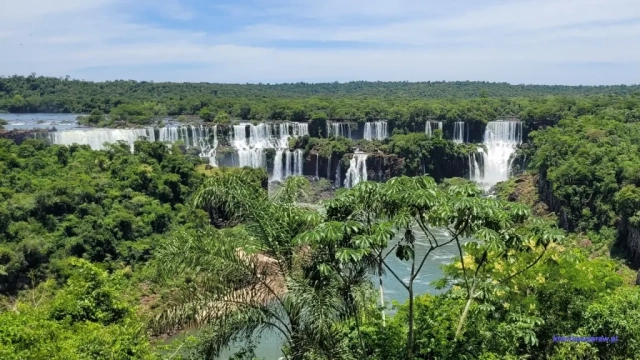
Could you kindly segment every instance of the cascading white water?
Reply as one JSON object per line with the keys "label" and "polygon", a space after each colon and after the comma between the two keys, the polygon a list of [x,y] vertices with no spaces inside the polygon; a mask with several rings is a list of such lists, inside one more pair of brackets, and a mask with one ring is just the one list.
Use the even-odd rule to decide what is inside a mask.
{"label": "cascading white water", "polygon": [[427,121],[425,127],[425,133],[430,136],[432,136],[433,132],[436,129],[440,129],[441,131],[443,127],[443,123],[441,122]]}
{"label": "cascading white water", "polygon": [[522,123],[517,121],[495,121],[488,123],[485,131],[483,144],[486,148],[486,153],[483,149],[479,149],[481,159],[479,164],[473,166],[482,167],[482,171],[476,171],[472,175],[471,179],[482,185],[486,190],[499,182],[507,180],[510,172],[511,159],[517,148],[522,142]]}
{"label": "cascading white water", "polygon": [[[186,147],[196,147],[200,149],[200,156],[204,158],[209,158],[212,165],[215,165],[215,152],[218,146],[217,135],[217,126],[212,127],[208,127],[201,125],[197,126],[189,125],[191,126],[169,127],[165,127],[157,129],[152,128],[136,129],[104,129],[72,130],[47,133],[47,139],[51,144],[70,145],[74,143],[79,144],[88,145],[95,150],[100,150],[104,149],[104,143],[115,143],[118,141],[124,141],[129,143],[133,152],[134,142],[141,137],[145,137],[148,141],[153,142],[157,141],[161,142],[174,143],[178,141],[183,141]],[[214,138],[212,143],[210,139],[211,134]]]}
{"label": "cascading white water", "polygon": [[173,143],[179,140],[179,135],[180,133],[178,127],[166,127],[158,129],[158,136],[157,140],[161,142],[164,142]]}
{"label": "cascading white water", "polygon": [[145,128],[143,129],[101,129],[79,130],[74,130],[51,132],[47,133],[47,141],[52,144],[67,145],[77,144],[82,145],[88,145],[94,150],[104,150],[104,143],[115,143],[119,141],[124,141],[128,143],[133,152],[134,142],[141,137],[145,137],[150,141],[155,141],[155,134],[153,128]]}
{"label": "cascading white water", "polygon": [[465,142],[464,137],[465,123],[463,122],[455,122],[454,125],[453,141],[458,144],[463,143]]}
{"label": "cascading white water", "polygon": [[315,172],[315,179],[318,180],[319,180],[319,154],[316,154]]}
{"label": "cascading white water", "polygon": [[483,172],[485,156],[484,148],[478,148],[476,153],[469,154],[469,175],[471,180],[478,182],[484,177]]}
{"label": "cascading white water", "polygon": [[367,169],[366,164],[367,154],[359,152],[355,152],[350,162],[350,166],[346,174],[344,187],[351,188],[362,181],[367,181]]}
{"label": "cascading white water", "polygon": [[[247,166],[257,168],[262,167],[266,167],[266,156],[264,152],[265,149],[276,149],[274,161],[273,173],[271,179],[273,181],[283,181],[287,177],[292,175],[302,175],[303,154],[302,150],[297,150],[292,152],[288,150],[290,138],[296,138],[308,135],[308,124],[302,123],[293,123],[269,124],[264,123],[256,125],[237,125],[233,126],[233,133],[230,143],[238,154],[238,166],[242,167]],[[249,136],[247,139],[247,128],[249,129]]]}
{"label": "cascading white water", "polygon": [[[277,150],[275,159],[274,161],[272,181],[282,181],[290,176],[302,176],[302,166],[304,162],[303,157],[304,153],[300,148],[293,151],[287,150]],[[282,157],[283,153],[285,156],[284,166],[277,166],[282,163]]]}
{"label": "cascading white water", "polygon": [[282,181],[284,178],[283,173],[283,169],[286,167],[283,167],[283,157],[284,149],[277,149],[276,152],[274,159],[274,166],[273,170],[272,181]]}
{"label": "cascading white water", "polygon": [[[199,156],[202,158],[208,158],[211,166],[218,167],[216,158],[218,145],[217,130],[217,125],[214,125],[213,128],[201,126],[197,128],[193,128],[192,135],[193,133],[193,140],[192,142],[193,146],[198,146],[201,150]],[[210,145],[210,138],[213,134],[213,140]]]}
{"label": "cascading white water", "polygon": [[286,155],[284,171],[284,178],[291,176],[292,164],[292,152],[287,150]]}
{"label": "cascading white water", "polygon": [[383,140],[388,138],[388,123],[385,121],[378,121],[374,122],[369,122],[365,123],[364,132],[364,139],[369,140]]}
{"label": "cascading white water", "polygon": [[351,139],[351,129],[350,124],[346,123],[343,123],[335,122],[333,123],[327,123],[327,137],[343,137]]}
{"label": "cascading white water", "polygon": [[237,166],[242,167],[246,166],[255,168],[264,167],[266,162],[264,151],[263,151],[268,143],[269,135],[264,123],[256,126],[250,125],[250,136],[247,138],[247,125],[233,125],[233,137],[230,142],[232,146],[236,149],[238,155],[237,160]]}
{"label": "cascading white water", "polygon": [[307,123],[291,123],[292,129],[293,130],[291,136],[295,138],[303,137],[309,135],[309,128]]}
{"label": "cascading white water", "polygon": [[302,176],[303,158],[303,152],[301,149],[297,149],[293,151],[287,151],[286,160],[286,177],[293,176]]}

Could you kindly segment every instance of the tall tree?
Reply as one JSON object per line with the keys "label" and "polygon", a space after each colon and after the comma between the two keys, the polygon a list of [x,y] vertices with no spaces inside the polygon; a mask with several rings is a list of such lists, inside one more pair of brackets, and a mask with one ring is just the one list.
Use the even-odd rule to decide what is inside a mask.
{"label": "tall tree", "polygon": [[[268,329],[277,333],[284,339],[285,357],[298,360],[311,352],[317,352],[331,359],[339,348],[336,344],[339,340],[331,335],[333,325],[343,316],[345,307],[339,296],[336,283],[320,281],[304,269],[310,255],[306,245],[296,241],[298,235],[315,227],[320,219],[317,213],[297,206],[294,202],[298,189],[304,182],[297,177],[286,180],[284,190],[270,200],[263,196],[248,196],[242,191],[243,177],[235,176],[228,180],[227,199],[235,199],[228,210],[241,212],[245,218],[248,235],[230,236],[227,231],[208,229],[194,236],[187,234],[172,240],[158,252],[157,259],[163,274],[168,277],[187,273],[193,281],[181,288],[175,302],[156,318],[155,325],[157,330],[189,325],[206,327],[199,351],[208,357],[214,356],[237,337],[251,338],[254,334]],[[216,191],[204,189],[196,197],[196,204],[216,204]]]}
{"label": "tall tree", "polygon": [[[355,249],[347,253],[355,259],[362,261],[370,254],[378,264],[378,271],[383,266],[408,292],[408,313],[407,358],[413,358],[414,336],[414,300],[415,294],[414,283],[430,256],[447,245],[453,244],[457,246],[462,264],[464,282],[467,289],[467,303],[460,317],[456,333],[459,337],[471,303],[478,295],[482,268],[490,259],[490,254],[503,255],[525,250],[530,242],[543,247],[559,239],[559,235],[546,226],[532,227],[527,224],[531,214],[521,206],[510,205],[494,199],[482,197],[482,192],[473,184],[438,186],[432,178],[426,176],[414,178],[402,177],[393,179],[382,185],[362,183],[338,196],[328,207],[328,215],[355,224],[346,227],[353,230],[363,227],[362,235],[354,237],[350,245]],[[410,272],[408,280],[403,280],[389,264],[386,258],[393,252],[402,261],[409,262]],[[416,233],[421,233],[428,241],[427,250],[421,258],[416,258]],[[465,262],[465,248],[481,253],[473,265]],[[542,255],[511,275],[516,276],[534,266],[540,259]],[[433,228],[445,229],[448,236],[443,240],[434,235]],[[466,246],[462,246],[471,238],[481,241],[472,241]],[[401,233],[390,241],[395,231]],[[386,223],[387,218],[391,220],[393,227]]]}

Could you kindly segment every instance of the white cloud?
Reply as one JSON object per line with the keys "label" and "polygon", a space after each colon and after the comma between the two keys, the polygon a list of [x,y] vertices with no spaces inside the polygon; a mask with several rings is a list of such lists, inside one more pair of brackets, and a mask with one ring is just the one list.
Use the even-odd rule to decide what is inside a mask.
{"label": "white cloud", "polygon": [[[194,18],[200,14],[194,6],[178,0],[143,1],[132,4],[123,0],[24,0],[10,3],[0,14],[0,71],[3,75],[36,73],[55,76],[69,75],[96,80],[123,78],[150,80],[248,82],[361,80],[483,80],[522,83],[640,83],[640,48],[634,45],[640,37],[640,8],[635,0],[547,0],[451,2],[411,0],[352,0],[301,1],[275,0],[244,13],[239,6],[216,9],[252,20],[238,31],[230,32],[219,29],[231,24],[217,24],[217,31]],[[150,14],[174,20],[188,20],[190,30],[142,22],[141,15]],[[286,45],[287,41],[327,43],[320,48]],[[330,44],[342,41],[360,43],[364,45],[345,49]],[[598,68],[597,72],[585,65],[592,63],[611,64]],[[239,21],[231,15],[227,21]]]}

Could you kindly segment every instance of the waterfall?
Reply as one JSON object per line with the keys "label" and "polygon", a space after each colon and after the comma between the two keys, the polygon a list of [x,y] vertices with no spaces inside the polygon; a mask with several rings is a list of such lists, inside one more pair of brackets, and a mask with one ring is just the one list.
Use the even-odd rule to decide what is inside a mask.
{"label": "waterfall", "polygon": [[275,154],[273,172],[271,179],[273,181],[282,181],[292,175],[302,175],[303,150],[289,151],[289,142],[290,138],[296,138],[308,135],[308,124],[304,123],[290,123],[272,124],[262,123],[257,125],[234,125],[232,138],[229,141],[232,147],[237,151],[238,157],[237,165],[241,167],[247,166],[255,168],[266,167],[266,156],[264,152],[265,149],[275,149]]}
{"label": "waterfall", "polygon": [[497,183],[508,179],[510,171],[511,159],[517,148],[522,142],[522,123],[517,121],[494,121],[488,123],[485,131],[483,144],[486,146],[486,153],[483,149],[479,165],[482,167],[482,172],[475,172],[476,178],[471,178],[479,183],[486,189],[488,189]]}
{"label": "waterfall", "polygon": [[369,122],[365,123],[364,134],[364,139],[369,140],[383,140],[388,138],[388,123],[385,121],[378,121],[374,122]]}
{"label": "waterfall", "polygon": [[339,159],[336,170],[335,183],[336,187],[340,187],[341,185],[340,169],[341,167],[342,159]]}
{"label": "waterfall", "polygon": [[319,180],[319,155],[320,154],[316,153],[316,157],[315,172],[315,179],[318,180]]}
{"label": "waterfall", "polygon": [[[149,142],[166,142],[172,144],[178,141],[183,141],[186,147],[195,147],[200,149],[200,157],[208,158],[211,165],[216,165],[215,155],[218,144],[217,133],[217,126],[211,127],[201,125],[197,126],[191,125],[190,126],[166,127],[156,129],[152,128],[134,129],[100,129],[74,130],[51,132],[47,134],[46,140],[52,144],[67,145],[75,144],[88,145],[94,150],[104,150],[104,143],[115,143],[119,141],[124,141],[128,143],[133,151],[134,142],[141,137],[145,137]],[[213,141],[211,142],[211,135],[213,135]]]}
{"label": "waterfall", "polygon": [[115,143],[119,141],[124,141],[128,143],[133,152],[134,142],[141,137],[145,137],[150,141],[155,141],[155,133],[153,128],[144,128],[142,129],[100,129],[78,130],[59,131],[47,133],[47,141],[52,144],[67,145],[77,144],[82,145],[88,145],[94,150],[105,150],[104,143]]}
{"label": "waterfall", "polygon": [[173,143],[179,140],[179,132],[178,127],[165,127],[163,128],[158,129],[158,138],[157,140],[161,142],[166,142]]}
{"label": "waterfall", "polygon": [[[202,158],[209,158],[209,165],[216,167],[218,166],[216,158],[218,144],[217,131],[217,125],[214,125],[212,128],[201,126],[196,130],[193,143],[195,147],[196,145],[200,147],[201,151],[202,152],[198,155]],[[211,133],[213,133],[213,141],[211,145],[209,145],[209,141]]]}
{"label": "waterfall", "polygon": [[[293,151],[288,150],[290,136],[295,138],[308,135],[308,124],[291,123],[291,124],[279,124],[279,139],[276,140],[276,160],[274,164],[274,174],[272,178],[273,181],[282,181],[290,176],[302,176],[303,160],[303,152],[300,148]],[[284,167],[282,169],[282,153],[286,150]],[[292,125],[292,132],[289,131],[289,126]],[[280,153],[280,156],[278,160],[278,153]]]}
{"label": "waterfall", "polygon": [[442,130],[443,126],[443,123],[441,122],[427,121],[425,127],[425,133],[430,136],[432,136],[433,132],[436,128]]}
{"label": "waterfall", "polygon": [[[303,176],[302,168],[303,170],[303,150],[297,149],[293,151],[286,150],[284,173],[284,177],[281,177],[279,181],[281,181],[291,176]],[[276,180],[275,173],[274,174],[274,180]]]}
{"label": "waterfall", "polygon": [[454,128],[453,141],[458,144],[463,143],[465,142],[464,137],[465,123],[463,122],[455,122],[454,124]]}
{"label": "waterfall", "polygon": [[233,137],[230,142],[232,146],[236,149],[238,155],[237,160],[237,166],[242,167],[246,166],[255,168],[264,167],[266,162],[265,156],[263,151],[267,144],[269,138],[268,129],[264,123],[256,126],[250,125],[250,136],[247,138],[247,125],[233,125]]}
{"label": "waterfall", "polygon": [[481,182],[483,177],[484,177],[483,172],[485,160],[485,154],[484,149],[479,147],[476,153],[469,154],[469,174],[470,180],[477,182]]}
{"label": "waterfall", "polygon": [[274,160],[274,165],[273,170],[272,181],[281,181],[284,179],[283,174],[283,156],[284,150],[279,148],[276,152]]}
{"label": "waterfall", "polygon": [[347,188],[351,188],[362,181],[367,181],[367,169],[366,164],[367,154],[358,152],[355,152],[350,162],[350,166],[346,174],[345,182],[344,186]]}
{"label": "waterfall", "polygon": [[292,176],[302,176],[303,174],[303,150],[299,149],[295,149],[293,153],[293,171]]}
{"label": "waterfall", "polygon": [[291,176],[292,162],[292,155],[291,151],[287,151],[286,153],[285,168],[284,167],[285,178]]}
{"label": "waterfall", "polygon": [[327,137],[342,137],[351,139],[351,128],[349,123],[343,123],[336,122],[332,123],[327,123]]}

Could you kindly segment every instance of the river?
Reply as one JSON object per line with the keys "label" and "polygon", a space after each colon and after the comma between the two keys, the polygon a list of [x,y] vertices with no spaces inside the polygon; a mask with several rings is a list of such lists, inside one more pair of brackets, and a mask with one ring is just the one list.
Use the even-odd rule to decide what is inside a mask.
{"label": "river", "polygon": [[[427,293],[436,294],[446,290],[437,290],[430,284],[434,281],[441,279],[443,274],[441,269],[442,265],[450,263],[454,257],[458,255],[455,243],[451,243],[437,250],[429,256],[420,274],[414,283],[415,295]],[[282,355],[281,348],[282,340],[276,333],[264,332],[256,346],[255,353],[258,359],[271,360],[278,360]],[[408,298],[408,293],[392,274],[387,272],[383,277],[384,295],[389,308],[392,301],[405,302]],[[392,252],[387,259],[389,265],[403,281],[407,281],[410,275],[410,263],[399,261]],[[416,232],[416,259],[421,259],[428,250],[428,241],[421,231]],[[220,359],[226,359],[241,348],[242,343],[235,343],[227,350],[221,353]],[[438,240],[444,242],[449,238],[444,229],[435,228],[431,230]],[[184,337],[184,333],[168,339],[166,343]],[[372,280],[378,290],[378,278],[374,276]],[[388,316],[394,313],[391,309],[387,311]]]}
{"label": "river", "polygon": [[78,128],[76,117],[80,114],[42,113],[28,113],[24,114],[8,113],[0,113],[0,118],[6,120],[9,124],[3,126],[8,130],[12,130],[17,129],[21,130],[26,129],[50,129],[54,127],[58,130],[68,130]]}

